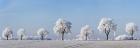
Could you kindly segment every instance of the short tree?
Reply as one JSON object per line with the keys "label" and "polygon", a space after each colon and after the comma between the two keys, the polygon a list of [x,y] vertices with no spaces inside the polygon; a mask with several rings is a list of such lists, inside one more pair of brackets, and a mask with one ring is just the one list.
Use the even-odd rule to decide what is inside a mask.
{"label": "short tree", "polygon": [[61,34],[61,40],[64,40],[64,34],[67,33],[71,32],[71,27],[72,23],[63,19],[58,19],[56,22],[56,23],[53,29],[54,31],[55,32]]}
{"label": "short tree", "polygon": [[21,28],[17,31],[17,35],[21,41],[22,39],[23,41],[23,37],[25,37],[25,29]]}
{"label": "short tree", "polygon": [[13,32],[11,28],[7,27],[6,27],[3,32],[2,35],[3,38],[7,40],[12,39],[12,36]]}
{"label": "short tree", "polygon": [[134,23],[129,23],[127,24],[126,25],[126,32],[128,32],[131,36],[133,41],[133,39],[134,31],[135,33],[138,29],[138,26]]}
{"label": "short tree", "polygon": [[105,39],[108,40],[109,34],[111,31],[116,31],[116,27],[117,25],[112,22],[114,21],[110,18],[102,18],[99,24],[98,29],[99,31],[104,32],[105,32],[107,38]]}
{"label": "short tree", "polygon": [[90,34],[94,32],[93,31],[92,29],[89,25],[85,25],[85,26],[81,28],[81,33],[80,31],[79,39],[86,40],[87,40]]}
{"label": "short tree", "polygon": [[43,28],[40,28],[37,32],[37,33],[40,37],[41,40],[44,40],[44,38],[48,33],[48,31]]}

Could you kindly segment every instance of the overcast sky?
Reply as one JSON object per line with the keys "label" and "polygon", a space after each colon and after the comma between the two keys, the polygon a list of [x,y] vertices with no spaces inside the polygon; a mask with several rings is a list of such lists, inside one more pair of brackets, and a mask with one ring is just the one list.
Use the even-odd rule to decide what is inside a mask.
{"label": "overcast sky", "polygon": [[[70,34],[68,34],[67,38],[73,38],[79,33],[82,26],[88,24],[92,27],[95,32],[94,35],[95,38],[100,38],[105,36],[104,33],[102,33],[97,30],[97,26],[99,22],[102,17],[108,17],[113,18],[115,23],[118,24],[118,28],[117,35],[125,34],[125,24],[129,22],[135,22],[139,27],[140,21],[140,0],[0,0],[0,34],[6,26],[10,26],[13,30],[15,34],[19,28],[25,28],[28,35],[36,35],[36,33],[37,29],[43,27],[47,29],[50,32],[49,37],[54,39],[57,37],[56,34],[53,33],[53,29],[54,24],[58,18],[62,18],[64,19],[72,22],[72,33]],[[136,36],[137,38],[139,34],[136,34]]]}

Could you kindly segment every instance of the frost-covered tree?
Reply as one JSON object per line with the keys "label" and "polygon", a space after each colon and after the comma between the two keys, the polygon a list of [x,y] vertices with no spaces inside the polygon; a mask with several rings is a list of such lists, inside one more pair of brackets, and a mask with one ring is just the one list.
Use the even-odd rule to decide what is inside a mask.
{"label": "frost-covered tree", "polygon": [[134,23],[131,22],[131,23],[126,24],[126,32],[128,32],[131,36],[133,41],[133,39],[134,31],[135,33],[138,29],[138,26]]}
{"label": "frost-covered tree", "polygon": [[25,36],[25,29],[24,28],[20,28],[17,32],[17,36],[18,36],[20,40],[24,40],[23,39]]}
{"label": "frost-covered tree", "polygon": [[105,33],[107,38],[105,39],[108,40],[109,34],[111,32],[115,32],[117,27],[117,25],[112,22],[114,21],[110,18],[102,18],[99,24],[97,29],[100,31]]}
{"label": "frost-covered tree", "polygon": [[37,33],[40,37],[41,40],[44,40],[44,38],[48,33],[48,31],[43,28],[40,28],[37,32]]}
{"label": "frost-covered tree", "polygon": [[81,31],[79,35],[79,40],[87,40],[90,34],[94,33],[93,32],[92,28],[88,25],[85,25],[85,26],[81,28]]}
{"label": "frost-covered tree", "polygon": [[7,27],[6,27],[3,32],[2,35],[3,38],[7,40],[12,39],[13,32],[11,28]]}
{"label": "frost-covered tree", "polygon": [[53,27],[54,32],[61,34],[61,40],[64,40],[64,34],[67,33],[71,32],[71,27],[72,23],[63,19],[58,19],[55,24],[54,29]]}

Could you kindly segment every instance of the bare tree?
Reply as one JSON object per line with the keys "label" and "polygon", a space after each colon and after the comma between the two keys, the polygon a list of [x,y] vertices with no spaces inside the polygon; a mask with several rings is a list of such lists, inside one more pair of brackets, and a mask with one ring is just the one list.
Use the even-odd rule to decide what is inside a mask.
{"label": "bare tree", "polygon": [[17,32],[17,34],[20,40],[23,40],[23,37],[25,37],[25,29],[24,28],[20,28]]}
{"label": "bare tree", "polygon": [[126,32],[128,32],[131,36],[133,41],[133,39],[134,31],[135,33],[138,29],[138,27],[135,23],[129,22],[131,23],[126,24]]}
{"label": "bare tree", "polygon": [[98,29],[99,31],[104,32],[105,32],[107,38],[105,39],[108,40],[109,34],[112,30],[113,32],[116,31],[116,27],[117,25],[112,22],[114,21],[110,18],[102,18],[99,24]]}
{"label": "bare tree", "polygon": [[67,33],[71,32],[71,29],[70,31],[72,23],[63,19],[58,19],[56,22],[56,23],[53,29],[54,31],[55,32],[61,34],[61,40],[64,40],[64,34]]}
{"label": "bare tree", "polygon": [[7,27],[6,27],[3,32],[2,35],[3,38],[7,40],[11,39],[12,37],[13,32],[11,28]]}
{"label": "bare tree", "polygon": [[44,40],[44,38],[48,33],[48,31],[43,28],[40,28],[37,32],[37,33],[40,37],[41,40]]}

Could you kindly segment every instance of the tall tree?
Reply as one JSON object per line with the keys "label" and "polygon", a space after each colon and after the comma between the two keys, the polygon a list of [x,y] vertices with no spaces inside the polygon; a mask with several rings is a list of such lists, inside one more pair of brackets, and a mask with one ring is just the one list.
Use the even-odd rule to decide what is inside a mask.
{"label": "tall tree", "polygon": [[71,27],[72,23],[63,19],[58,19],[55,24],[54,29],[53,27],[54,32],[61,34],[61,40],[64,40],[64,34],[67,33],[71,32]]}
{"label": "tall tree", "polygon": [[79,40],[87,40],[90,34],[94,33],[93,32],[92,28],[88,25],[85,25],[85,26],[81,28],[81,31],[79,35]]}
{"label": "tall tree", "polygon": [[24,28],[20,28],[17,32],[17,34],[20,40],[23,40],[23,37],[25,37],[25,29]]}
{"label": "tall tree", "polygon": [[100,31],[105,33],[106,35],[106,40],[108,40],[109,36],[109,34],[112,30],[113,32],[116,31],[117,26],[116,28],[117,25],[112,22],[114,21],[110,18],[102,18],[99,24],[98,29]]}
{"label": "tall tree", "polygon": [[131,36],[133,41],[133,39],[134,31],[135,33],[138,29],[138,27],[135,23],[129,22],[131,23],[126,24],[126,32],[128,32]]}
{"label": "tall tree", "polygon": [[10,27],[6,27],[3,32],[2,35],[3,38],[7,40],[12,39],[12,36],[13,32],[11,28]]}
{"label": "tall tree", "polygon": [[44,40],[44,38],[48,33],[48,31],[43,28],[40,28],[37,32],[37,33],[40,37],[41,40]]}

